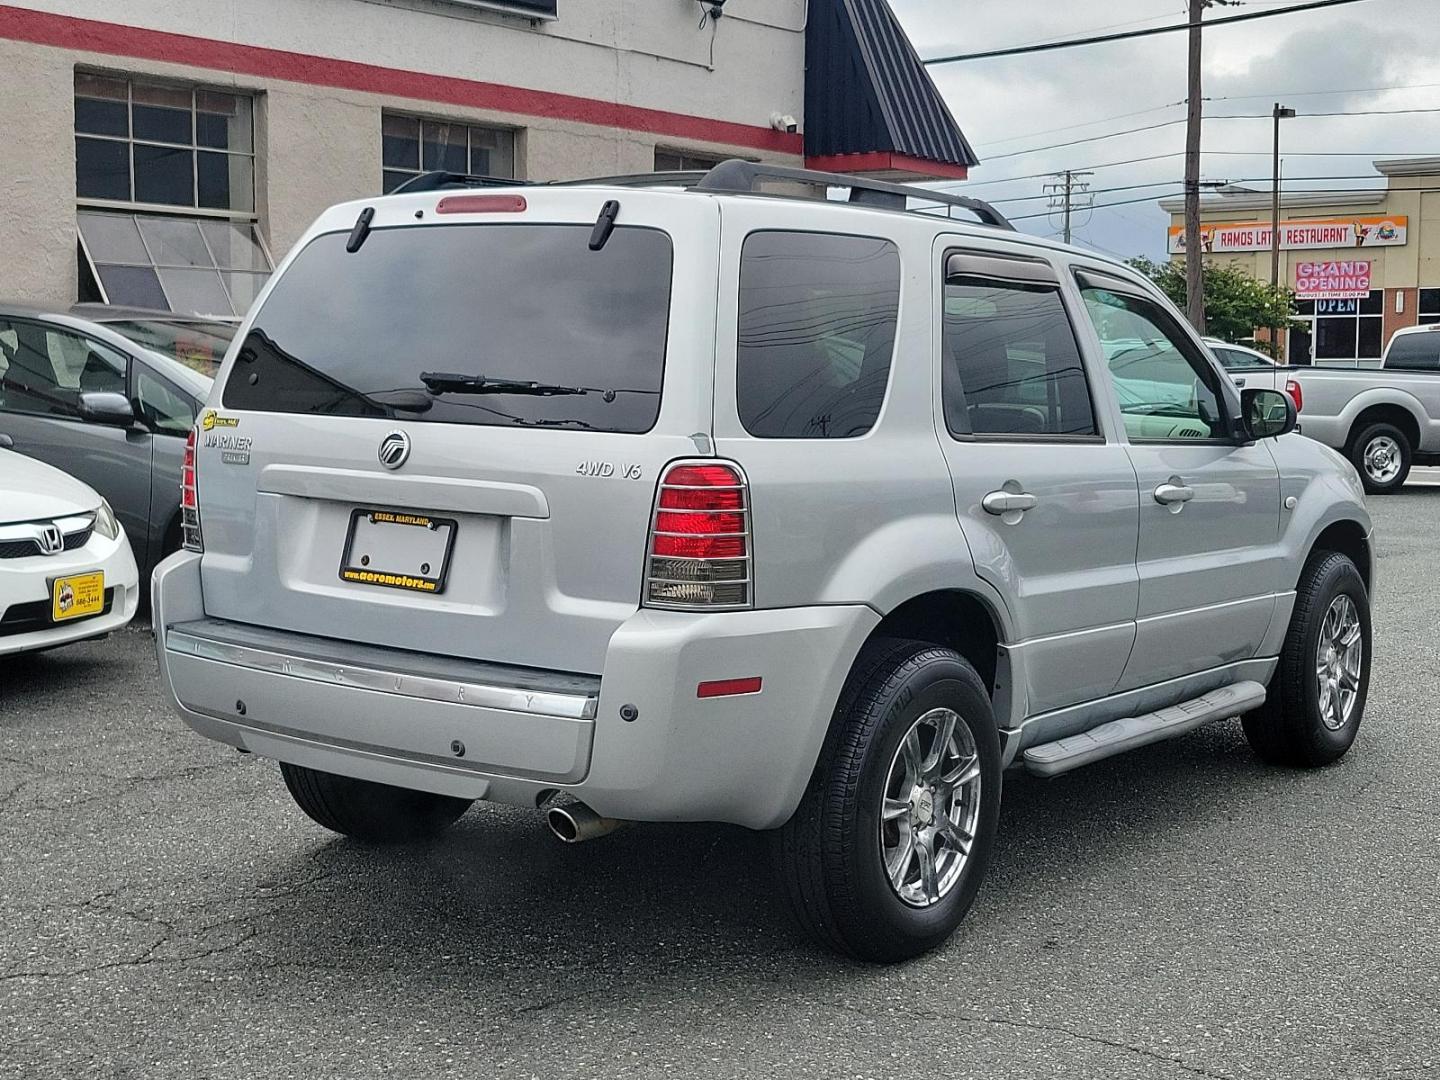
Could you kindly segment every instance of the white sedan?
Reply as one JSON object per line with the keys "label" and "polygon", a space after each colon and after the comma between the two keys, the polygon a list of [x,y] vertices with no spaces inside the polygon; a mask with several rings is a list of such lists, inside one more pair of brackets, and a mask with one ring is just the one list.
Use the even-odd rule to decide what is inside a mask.
{"label": "white sedan", "polygon": [[43,649],[109,633],[127,624],[136,612],[140,597],[138,570],[129,543],[107,502],[88,486],[53,467],[0,448],[0,655]]}

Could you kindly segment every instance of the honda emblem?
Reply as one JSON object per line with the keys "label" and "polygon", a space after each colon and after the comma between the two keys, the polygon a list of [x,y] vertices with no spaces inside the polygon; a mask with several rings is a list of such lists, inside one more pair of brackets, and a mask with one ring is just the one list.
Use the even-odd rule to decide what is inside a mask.
{"label": "honda emblem", "polygon": [[63,552],[65,544],[64,537],[58,526],[53,523],[49,523],[41,526],[38,540],[42,555],[55,555]]}

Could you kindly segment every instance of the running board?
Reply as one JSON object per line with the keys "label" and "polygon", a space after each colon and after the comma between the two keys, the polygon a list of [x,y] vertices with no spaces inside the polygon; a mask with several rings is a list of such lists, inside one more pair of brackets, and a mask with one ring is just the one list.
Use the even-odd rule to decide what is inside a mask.
{"label": "running board", "polygon": [[1180,736],[1208,722],[1237,716],[1260,706],[1266,699],[1266,688],[1258,682],[1242,681],[1212,691],[1193,700],[1136,717],[1117,719],[1085,732],[1024,750],[1023,759],[1026,770],[1040,777],[1054,777],[1080,767],[1129,750]]}

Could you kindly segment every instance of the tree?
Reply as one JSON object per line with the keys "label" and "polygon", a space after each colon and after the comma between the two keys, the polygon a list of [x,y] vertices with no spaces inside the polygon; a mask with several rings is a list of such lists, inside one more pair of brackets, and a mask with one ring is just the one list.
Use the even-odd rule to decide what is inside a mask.
{"label": "tree", "polygon": [[[1235,266],[1207,264],[1204,269],[1204,293],[1208,334],[1233,342],[1253,338],[1257,329],[1263,327],[1288,328],[1292,323],[1294,293],[1284,286],[1275,288]],[[1129,265],[1147,276],[1183,311],[1186,306],[1186,280],[1184,264],[1173,262],[1157,263],[1147,258],[1139,257],[1127,261]],[[1259,342],[1257,347],[1266,348],[1266,342]]]}

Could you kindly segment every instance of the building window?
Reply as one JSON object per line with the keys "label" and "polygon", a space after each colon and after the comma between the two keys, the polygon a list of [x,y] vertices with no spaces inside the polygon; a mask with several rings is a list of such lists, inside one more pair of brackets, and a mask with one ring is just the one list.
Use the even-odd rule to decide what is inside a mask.
{"label": "building window", "polygon": [[243,95],[77,72],[75,79],[76,186],[80,259],[79,298],[114,304],[232,318],[244,315],[273,268],[255,223],[253,99]]}
{"label": "building window", "polygon": [[1440,324],[1440,288],[1421,288],[1418,294],[1418,321],[1420,325]]}
{"label": "building window", "polygon": [[383,192],[387,193],[424,172],[440,171],[458,174],[512,179],[516,177],[514,130],[483,127],[386,113],[382,119]]}
{"label": "building window", "polygon": [[1368,362],[1379,363],[1383,350],[1384,292],[1373,289],[1366,299],[1303,300],[1296,303],[1296,319],[1304,325],[1290,330],[1290,343],[1287,356],[1291,364],[1313,364],[1321,366],[1357,366]]}
{"label": "building window", "polygon": [[194,88],[182,88],[77,72],[75,80],[75,118],[77,196],[81,199],[165,207],[195,208],[250,213],[254,210],[253,100],[246,96]]}
{"label": "building window", "polygon": [[725,159],[716,157],[693,154],[686,151],[657,148],[655,152],[655,172],[685,172],[696,171],[707,172],[721,163]]}

